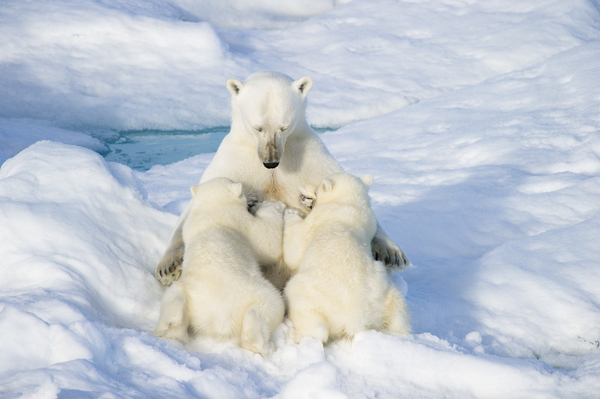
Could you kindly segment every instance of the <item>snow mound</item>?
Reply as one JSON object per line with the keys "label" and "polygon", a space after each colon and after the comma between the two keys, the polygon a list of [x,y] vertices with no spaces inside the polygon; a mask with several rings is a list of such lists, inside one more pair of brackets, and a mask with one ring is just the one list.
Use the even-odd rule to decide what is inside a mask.
{"label": "snow mound", "polygon": [[0,313],[0,324],[6,337],[0,344],[4,359],[0,364],[0,375],[5,376],[21,371],[43,367],[76,359],[92,360],[106,344],[96,326],[97,321],[112,326],[152,329],[157,318],[161,289],[152,273],[176,218],[172,215],[157,211],[145,201],[130,169],[118,164],[107,164],[98,154],[86,149],[42,140],[6,162],[0,171],[0,239],[4,244],[0,249],[2,261],[0,268],[3,277],[0,287],[2,294],[2,309]]}
{"label": "snow mound", "polygon": [[[0,118],[0,157],[3,152],[8,159],[31,145],[37,142],[51,137],[55,141],[75,145],[91,149],[97,152],[107,151],[108,149],[101,141],[86,134],[55,127],[47,121],[20,119],[12,119]],[[0,159],[0,166],[4,160]]]}

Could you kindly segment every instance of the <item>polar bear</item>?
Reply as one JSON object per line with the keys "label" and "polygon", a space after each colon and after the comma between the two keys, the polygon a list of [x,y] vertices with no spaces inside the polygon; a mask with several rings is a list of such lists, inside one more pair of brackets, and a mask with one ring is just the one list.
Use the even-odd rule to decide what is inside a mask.
{"label": "polar bear", "polygon": [[311,336],[325,343],[331,338],[351,338],[358,332],[373,329],[393,334],[405,334],[410,332],[410,317],[406,303],[401,293],[394,287],[383,263],[373,260],[371,252],[371,242],[377,228],[377,221],[371,208],[367,191],[373,180],[369,174],[360,179],[345,173],[336,173],[324,179],[317,189],[313,210],[303,219],[296,210],[286,210],[284,218],[284,262],[296,272],[286,285],[284,294],[288,315],[295,328],[295,341],[299,342],[302,337]]}
{"label": "polar bear", "polygon": [[[232,121],[230,133],[225,137],[213,159],[202,175],[201,183],[216,177],[225,177],[243,184],[245,194],[251,205],[258,202],[276,200],[284,202],[287,206],[309,212],[311,199],[302,194],[314,191],[323,178],[333,173],[342,172],[342,168],[329,153],[324,144],[305,119],[306,97],[313,84],[308,76],[295,81],[283,74],[272,72],[261,72],[251,76],[243,83],[234,79],[227,80],[226,85],[232,96]],[[165,252],[156,269],[156,278],[166,286],[179,278],[185,243],[182,237],[182,227],[189,215],[189,207],[182,212]],[[382,260],[389,266],[402,269],[410,265],[405,253],[390,239],[382,228],[378,227],[372,243],[373,258]],[[287,268],[266,267],[266,275],[281,290],[288,278]]]}
{"label": "polar bear", "polygon": [[262,276],[259,264],[277,261],[282,255],[283,212],[286,206],[280,202],[272,202],[259,205],[255,216],[249,213],[241,184],[226,178],[216,178],[192,188],[192,199],[182,233],[185,249],[181,278],[168,288],[163,298],[158,326],[155,335],[179,340],[185,342],[189,340],[188,327],[197,335],[220,340],[235,340],[243,348],[265,355],[271,351],[270,334],[284,318],[284,304],[280,292]]}

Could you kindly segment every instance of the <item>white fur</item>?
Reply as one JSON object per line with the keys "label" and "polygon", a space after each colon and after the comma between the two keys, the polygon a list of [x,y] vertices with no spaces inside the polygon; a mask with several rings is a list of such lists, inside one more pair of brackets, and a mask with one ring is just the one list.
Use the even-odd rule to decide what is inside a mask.
{"label": "white fur", "polygon": [[352,337],[358,332],[373,329],[393,334],[410,333],[410,316],[404,299],[399,291],[392,284],[383,264],[373,260],[371,253],[371,242],[377,228],[377,221],[370,207],[367,190],[373,179],[368,175],[359,179],[346,173],[338,173],[325,178],[316,191],[316,199],[312,212],[303,219],[297,212],[288,210],[284,216],[284,258],[287,265],[297,271],[285,287],[284,294],[288,310],[288,316],[294,325],[296,342],[308,335],[325,343],[331,338]]}
{"label": "white fur", "polygon": [[[308,124],[305,117],[306,97],[312,86],[312,79],[305,77],[294,81],[285,75],[271,72],[253,74],[244,83],[230,78],[225,85],[232,95],[232,120],[231,131],[224,139],[213,159],[201,178],[201,183],[217,177],[226,177],[234,181],[243,183],[244,193],[251,203],[273,200],[284,202],[287,206],[309,212],[311,200],[301,201],[301,194],[313,193],[323,178],[334,173],[341,172],[342,168],[331,156],[318,136]],[[189,207],[182,214],[166,251],[156,269],[156,277],[166,286],[178,278],[184,243],[181,237],[181,231],[189,213]],[[374,256],[401,268],[411,265],[406,256],[388,237],[383,229],[379,228],[372,245]],[[287,271],[281,268],[269,268],[266,272],[270,279],[281,290],[288,278]]]}
{"label": "white fur", "polygon": [[155,335],[181,340],[185,342],[189,340],[188,327],[196,334],[222,340],[237,340],[241,347],[265,355],[271,351],[270,334],[282,320],[284,315],[284,305],[279,291],[263,277],[258,262],[266,264],[278,261],[281,255],[284,204],[280,202],[263,203],[254,216],[248,212],[246,199],[240,183],[234,183],[226,178],[216,178],[192,188],[193,197],[182,233],[185,249],[181,278],[169,287],[163,298],[159,323]]}

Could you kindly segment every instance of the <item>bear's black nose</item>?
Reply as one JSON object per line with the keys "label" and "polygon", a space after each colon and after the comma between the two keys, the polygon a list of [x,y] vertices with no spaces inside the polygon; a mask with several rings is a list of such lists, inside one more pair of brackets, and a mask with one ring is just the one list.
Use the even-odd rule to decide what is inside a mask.
{"label": "bear's black nose", "polygon": [[276,168],[279,164],[279,162],[271,162],[267,163],[263,163],[263,164],[266,168],[271,169]]}

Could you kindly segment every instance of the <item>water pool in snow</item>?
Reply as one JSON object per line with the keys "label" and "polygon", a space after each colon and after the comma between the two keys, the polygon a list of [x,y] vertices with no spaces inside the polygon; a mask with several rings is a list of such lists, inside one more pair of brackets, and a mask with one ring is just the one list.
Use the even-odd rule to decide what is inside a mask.
{"label": "water pool in snow", "polygon": [[[132,131],[120,131],[117,137],[104,140],[103,143],[108,147],[108,151],[101,153],[107,161],[122,163],[135,170],[145,172],[155,164],[165,165],[180,161],[199,154],[216,152],[221,142],[230,129],[230,126],[220,126],[194,131],[177,130],[169,131],[152,130]],[[335,130],[334,128],[313,128],[318,133]]]}
{"label": "water pool in snow", "polygon": [[180,161],[198,154],[215,152],[230,128],[226,125],[197,131],[160,131],[156,130],[128,131],[119,132],[118,137],[105,141],[104,144],[108,147],[109,151],[102,154],[107,161],[122,163],[138,171],[146,171],[156,164],[164,165]]}

